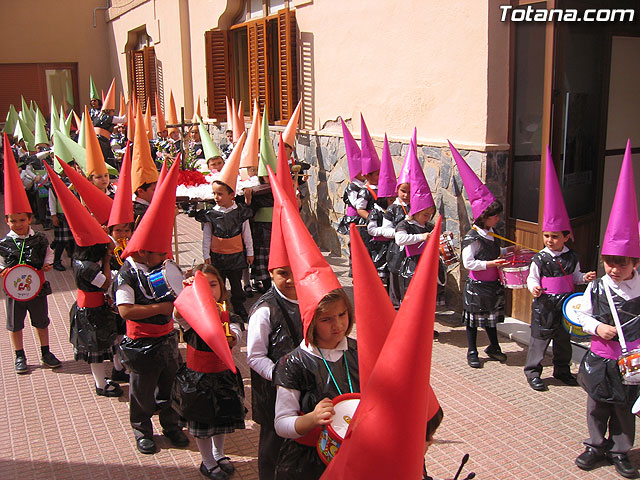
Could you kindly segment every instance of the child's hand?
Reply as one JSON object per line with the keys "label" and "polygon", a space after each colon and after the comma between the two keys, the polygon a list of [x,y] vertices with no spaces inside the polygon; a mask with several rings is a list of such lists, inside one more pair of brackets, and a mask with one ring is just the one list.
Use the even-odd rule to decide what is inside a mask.
{"label": "child's hand", "polygon": [[[0,271],[0,278],[3,278],[6,274],[8,271],[8,269],[6,268],[1,270]],[[49,268],[51,268],[51,266],[49,263]],[[44,271],[44,266],[43,269]]]}
{"label": "child's hand", "polygon": [[250,205],[252,200],[253,192],[251,188],[246,188],[244,189],[244,193],[245,201],[246,205]]}
{"label": "child's hand", "polygon": [[604,324],[599,324],[596,329],[596,334],[600,337],[606,340],[611,340],[617,335],[617,331],[615,326]]}
{"label": "child's hand", "polygon": [[186,287],[192,285],[194,280],[194,276],[190,276],[192,277],[185,278],[182,283],[183,283],[183,287]]}
{"label": "child's hand", "polygon": [[60,222],[57,216],[58,215],[52,215],[51,218],[52,223],[54,227],[58,227],[60,226]]}
{"label": "child's hand", "polygon": [[238,340],[236,336],[232,331],[231,333],[231,337],[226,337],[228,342],[229,347],[232,348],[237,345],[238,341]]}
{"label": "child's hand", "polygon": [[313,411],[314,421],[316,426],[320,426],[330,424],[331,418],[335,413],[333,404],[331,400],[327,398],[324,398],[317,404]]}
{"label": "child's hand", "polygon": [[596,272],[595,271],[592,271],[585,273],[583,277],[584,282],[587,283],[592,281],[595,280],[596,276]]}
{"label": "child's hand", "polygon": [[211,264],[211,259],[209,258],[205,259],[204,258],[204,263],[207,264]]}
{"label": "child's hand", "polygon": [[[43,265],[42,270],[45,272],[47,272],[51,270],[52,268],[52,264],[48,263],[47,263]],[[2,274],[1,272],[0,275],[2,275],[3,277],[4,270]]]}
{"label": "child's hand", "polygon": [[430,232],[425,232],[423,235],[423,240],[426,241],[427,241],[431,234]]}
{"label": "child's hand", "polygon": [[541,286],[534,286],[532,292],[533,297],[537,298],[538,297],[543,293],[543,290]]}
{"label": "child's hand", "polygon": [[507,260],[503,258],[498,258],[500,259],[497,259],[489,261],[486,262],[486,267],[489,268],[494,267],[498,267],[503,265],[507,263]]}
{"label": "child's hand", "polygon": [[246,259],[247,257],[247,262],[249,265],[253,265],[254,260],[254,256],[247,256]]}

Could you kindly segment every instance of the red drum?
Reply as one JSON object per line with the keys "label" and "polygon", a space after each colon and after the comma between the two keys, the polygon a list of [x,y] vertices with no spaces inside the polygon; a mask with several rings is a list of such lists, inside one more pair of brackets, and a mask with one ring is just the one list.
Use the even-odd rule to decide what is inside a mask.
{"label": "red drum", "polygon": [[530,263],[535,254],[532,250],[524,249],[515,253],[511,252],[506,254],[503,258],[508,261],[503,265],[498,267],[498,274],[501,282],[505,288],[516,289],[527,288],[527,278],[529,274]]}
{"label": "red drum", "polygon": [[630,385],[640,385],[640,349],[635,349],[620,356],[618,360],[618,364],[622,378],[623,384]]}
{"label": "red drum", "polygon": [[317,447],[317,451],[322,461],[328,465],[335,456],[345,436],[360,401],[360,393],[347,393],[334,398],[333,401],[335,413],[331,420],[331,423],[324,427],[318,439]]}
{"label": "red drum", "polygon": [[18,301],[27,301],[36,297],[40,291],[44,282],[41,272],[29,265],[23,264],[9,268],[4,277],[3,286],[6,293],[12,298]]}
{"label": "red drum", "polygon": [[453,234],[450,232],[443,232],[440,237],[440,245],[439,243],[440,256],[445,265],[448,266],[459,262],[459,257],[455,249],[453,242]]}

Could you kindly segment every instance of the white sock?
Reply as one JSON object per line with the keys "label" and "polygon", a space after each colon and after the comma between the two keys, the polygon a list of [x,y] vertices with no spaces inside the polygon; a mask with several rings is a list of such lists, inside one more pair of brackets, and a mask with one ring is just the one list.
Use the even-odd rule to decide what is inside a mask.
{"label": "white sock", "polygon": [[209,470],[215,467],[217,464],[213,455],[212,450],[212,437],[202,438],[197,438],[196,436],[195,441],[202,458],[202,462],[207,469]]}
{"label": "white sock", "polygon": [[92,374],[94,378],[95,384],[97,388],[103,389],[106,387],[106,383],[105,364],[103,363],[91,363],[90,366]]}
{"label": "white sock", "polygon": [[212,437],[213,442],[213,455],[216,460],[225,457],[224,450],[224,445],[226,434],[219,434]]}

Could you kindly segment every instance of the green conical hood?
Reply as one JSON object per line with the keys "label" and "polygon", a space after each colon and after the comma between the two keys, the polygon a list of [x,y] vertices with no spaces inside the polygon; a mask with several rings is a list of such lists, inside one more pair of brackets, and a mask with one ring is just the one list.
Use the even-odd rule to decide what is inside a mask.
{"label": "green conical hood", "polygon": [[66,100],[68,105],[72,107],[74,106],[74,100],[73,91],[70,83],[68,81],[65,83],[66,89]]}
{"label": "green conical hood", "polygon": [[53,136],[53,131],[59,128],[59,116],[57,111],[57,107],[53,95],[51,97],[50,118],[50,122],[49,124],[51,136]]}
{"label": "green conical hood", "polygon": [[31,151],[35,151],[35,138],[32,132],[28,127],[25,121],[21,116],[22,112],[18,116],[18,120],[16,124],[16,128],[14,132],[14,136],[18,140],[24,140],[27,150]]}
{"label": "green conical hood", "polygon": [[27,106],[26,102],[23,97],[21,97],[22,107],[20,114],[22,119],[27,127],[32,131],[35,127],[35,118],[31,109]]}
{"label": "green conical hood", "polygon": [[81,124],[79,128],[78,143],[78,144],[84,148],[86,148],[85,127],[85,114],[83,110],[81,120]]}
{"label": "green conical hood", "polygon": [[217,157],[221,157],[221,153],[211,138],[202,121],[200,117],[197,116],[199,133],[201,138],[202,147],[204,152],[205,160],[207,161],[211,158]]}
{"label": "green conical hood", "polygon": [[69,136],[69,132],[66,129],[66,122],[65,120],[66,116],[63,110],[62,106],[61,105],[59,113],[59,117],[58,130],[63,133],[67,136]]}
{"label": "green conical hood", "polygon": [[[67,164],[73,160],[75,160],[85,171],[86,167],[86,150],[71,139],[62,132],[58,131],[55,131],[53,136],[54,142],[53,148],[54,154]],[[54,170],[59,173],[62,172],[62,168],[58,162],[54,162]]]}
{"label": "green conical hood", "polygon": [[36,116],[34,141],[36,145],[40,144],[44,144],[49,145],[49,140],[46,132],[45,125],[45,121],[42,113],[38,109]]}
{"label": "green conical hood", "polygon": [[262,130],[260,142],[259,162],[258,171],[258,176],[268,176],[267,165],[271,166],[271,167],[276,174],[277,164],[277,159],[269,133],[266,106],[262,121]]}
{"label": "green conical hood", "polygon": [[99,93],[96,87],[93,79],[91,75],[90,76],[90,99],[99,99],[101,98]]}
{"label": "green conical hood", "polygon": [[65,131],[66,135],[70,135],[71,124],[73,119],[72,115],[72,111],[71,110],[64,121]]}
{"label": "green conical hood", "polygon": [[8,111],[5,124],[2,133],[6,133],[9,135],[13,135],[15,130],[18,119],[18,114],[13,104],[11,104]]}

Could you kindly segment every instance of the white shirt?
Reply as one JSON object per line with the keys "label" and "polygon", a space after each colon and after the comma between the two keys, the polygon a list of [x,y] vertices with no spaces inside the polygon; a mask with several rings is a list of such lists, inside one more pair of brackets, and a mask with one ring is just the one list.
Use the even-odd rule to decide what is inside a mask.
{"label": "white shirt", "polygon": [[[488,261],[484,260],[477,260],[475,257],[478,252],[481,248],[481,244],[476,241],[462,249],[462,258],[464,267],[468,270],[477,271],[486,270],[487,266],[486,265]],[[490,241],[494,241],[494,237],[490,236],[489,232],[493,233],[493,229],[485,230],[475,225],[474,229],[484,238]],[[507,253],[507,248],[501,248],[501,254]]]}
{"label": "white shirt", "polygon": [[[367,232],[372,236],[383,236],[384,229],[383,226],[378,227],[377,222],[372,220],[370,220],[367,225]],[[374,209],[384,213],[384,209],[377,204],[374,204]]]}
{"label": "white shirt", "polygon": [[[31,236],[35,235],[35,233],[31,227],[30,227],[27,235],[19,235],[11,230],[9,232],[6,236],[10,238],[16,239],[25,239]],[[52,264],[54,259],[54,253],[52,249],[48,245],[45,255],[44,264]],[[4,257],[0,256],[0,269],[6,268],[6,263]]]}
{"label": "white shirt", "polygon": [[[298,390],[285,388],[281,386],[277,386],[277,391],[274,426],[277,434],[284,438],[299,438],[302,436],[295,429],[295,422],[299,416],[301,392]],[[329,362],[338,362],[348,348],[347,336],[339,342],[335,349],[322,349],[322,356],[319,348],[311,344],[307,346],[304,339],[300,345],[301,349],[319,358],[323,356]]]}
{"label": "white shirt", "polygon": [[[267,380],[271,381],[275,363],[267,356],[269,345],[269,336],[271,332],[270,315],[270,310],[268,304],[263,304],[253,313],[249,319],[247,334],[247,362],[250,368]],[[283,300],[292,304],[298,305],[298,301],[287,298],[272,284],[276,292]]]}
{"label": "white shirt", "polygon": [[[212,224],[208,222],[203,224],[203,256],[205,260],[211,258],[211,250]],[[254,255],[252,238],[249,221],[245,220],[242,226],[242,238],[246,253],[247,256],[252,256]],[[238,208],[235,202],[229,207],[222,207],[218,205],[214,205],[213,209],[222,213],[226,213]]]}
{"label": "white shirt", "polygon": [[[603,283],[607,285],[610,289],[611,293],[620,296],[625,300],[629,300],[640,296],[640,276],[636,270],[633,270],[633,275],[631,279],[617,283],[608,275],[604,275],[602,278]],[[592,316],[593,308],[591,300],[592,289],[593,283],[589,283],[582,298],[578,312],[577,320],[581,325],[584,331],[592,335],[596,335],[596,329],[601,323]]]}
{"label": "white shirt", "polygon": [[[366,198],[360,196],[358,191],[357,197],[354,203],[353,204],[357,210],[366,210],[368,202]],[[377,191],[377,185],[363,185],[362,188],[371,188],[374,192]],[[357,183],[355,181],[355,179],[353,183]]]}
{"label": "white shirt", "polygon": [[[541,286],[540,270],[537,264],[531,261],[529,271],[529,275],[527,279],[527,286],[530,292],[533,293],[533,288]],[[584,284],[584,274],[580,270],[580,265],[578,261],[572,276],[574,284]],[[564,245],[563,248],[560,252],[550,250],[547,246],[540,251],[552,255],[554,258],[570,250]]]}
{"label": "white shirt", "polygon": [[[350,204],[350,205],[355,206],[357,202],[358,196],[359,191],[353,190],[351,190],[348,195],[348,200]],[[360,188],[360,189],[365,188],[365,183],[357,178],[352,181],[353,185],[354,184]]]}
{"label": "white shirt", "polygon": [[[385,237],[390,239],[394,239],[395,235],[395,228],[391,220],[390,220],[385,217],[382,224],[381,231],[381,235]],[[407,204],[398,198],[392,204],[394,205],[400,205],[406,208]]]}
{"label": "white shirt", "polygon": [[[399,231],[395,231],[395,242],[401,247],[409,245],[419,244],[425,242],[424,233],[410,234],[404,231]],[[425,225],[422,225],[415,220],[409,220],[408,223],[425,229]]]}
{"label": "white shirt", "polygon": [[[120,284],[116,290],[115,295],[116,301],[116,305],[127,304],[135,305],[135,294],[133,289],[130,285],[124,284]],[[139,263],[134,261],[132,257],[128,257],[124,260],[127,262],[136,270],[145,273],[145,274],[149,272],[149,268],[145,264]]]}

